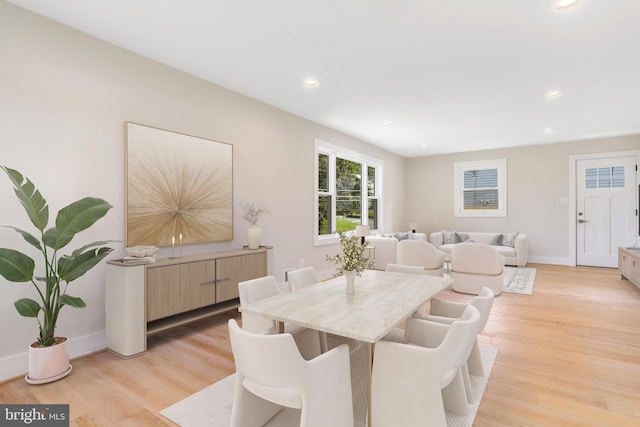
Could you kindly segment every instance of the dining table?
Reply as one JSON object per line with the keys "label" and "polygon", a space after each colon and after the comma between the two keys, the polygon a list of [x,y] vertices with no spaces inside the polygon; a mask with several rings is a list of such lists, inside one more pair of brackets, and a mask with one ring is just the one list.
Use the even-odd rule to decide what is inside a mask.
{"label": "dining table", "polygon": [[[446,277],[401,273],[369,269],[364,271],[355,279],[355,292],[348,295],[346,278],[342,276],[337,277],[238,307],[240,312],[264,317],[276,321],[280,332],[284,331],[284,323],[289,323],[365,343],[367,347],[368,380],[367,393],[367,408],[371,407],[371,377],[375,343],[390,333],[415,312],[438,294],[451,286],[452,281],[451,277]],[[371,427],[371,416],[367,421]]]}

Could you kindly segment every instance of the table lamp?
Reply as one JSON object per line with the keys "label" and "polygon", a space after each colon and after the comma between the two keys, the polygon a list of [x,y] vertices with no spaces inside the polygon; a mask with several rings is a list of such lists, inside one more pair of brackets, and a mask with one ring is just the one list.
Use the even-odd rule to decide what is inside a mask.
{"label": "table lamp", "polygon": [[365,240],[365,236],[368,236],[370,233],[370,227],[367,225],[357,225],[356,228],[355,235],[361,237],[361,244],[363,244],[364,246]]}

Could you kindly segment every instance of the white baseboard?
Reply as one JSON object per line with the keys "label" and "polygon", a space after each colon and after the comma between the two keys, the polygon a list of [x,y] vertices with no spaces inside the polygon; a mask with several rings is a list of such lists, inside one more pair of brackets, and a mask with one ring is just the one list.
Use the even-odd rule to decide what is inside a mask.
{"label": "white baseboard", "polygon": [[575,266],[575,263],[573,263],[567,258],[550,257],[538,256],[529,256],[527,259],[528,263],[546,264],[557,265]]}
{"label": "white baseboard", "polygon": [[[72,359],[87,355],[102,350],[106,348],[106,331],[102,331],[93,334],[71,339],[69,341],[69,357]],[[28,373],[28,348],[24,352],[6,357],[0,360],[0,382],[23,376]]]}

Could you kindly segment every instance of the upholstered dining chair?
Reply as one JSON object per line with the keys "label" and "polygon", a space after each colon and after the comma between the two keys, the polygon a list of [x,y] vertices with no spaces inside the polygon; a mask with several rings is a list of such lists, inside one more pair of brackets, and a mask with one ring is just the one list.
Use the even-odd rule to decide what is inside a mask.
{"label": "upholstered dining chair", "polygon": [[312,284],[319,283],[320,281],[313,266],[299,269],[290,271],[287,274],[287,279],[291,290],[301,288]]}
{"label": "upholstered dining chair", "polygon": [[[240,304],[243,305],[249,304],[281,293],[281,289],[272,275],[240,282],[238,284]],[[292,334],[304,358],[309,359],[314,358],[322,352],[319,332],[315,330],[305,328],[295,325],[285,324],[285,331]],[[241,315],[243,329],[255,333],[277,333],[275,321],[255,315],[249,314],[243,312]]]}
{"label": "upholstered dining chair", "polygon": [[500,294],[504,287],[504,279],[503,274],[505,257],[498,252],[495,248],[490,245],[478,243],[465,243],[456,244],[451,251],[451,265],[452,289],[458,292],[478,295],[483,287],[488,287],[493,291],[496,296]]}
{"label": "upholstered dining chair", "polygon": [[[483,287],[480,291],[479,295],[474,297],[467,303],[437,299],[433,299],[430,306],[429,315],[424,316],[414,313],[414,317],[422,318],[426,320],[449,324],[461,317],[467,305],[472,305],[477,309],[480,315],[480,319],[478,333],[482,332],[485,328],[490,315],[494,300],[494,293],[489,287]],[[485,371],[481,355],[478,337],[477,335],[467,362],[468,370],[470,374],[481,376],[485,376]]]}
{"label": "upholstered dining chair", "polygon": [[397,272],[411,274],[425,274],[425,269],[421,266],[414,265],[410,265],[392,264],[391,263],[386,265],[386,271],[391,272]]}
{"label": "upholstered dining chair", "polygon": [[449,325],[415,318],[407,319],[405,330],[405,343],[381,341],[376,344],[372,375],[372,402],[371,407],[373,424],[377,427],[411,427],[424,426],[427,421],[430,426],[447,427],[445,409],[460,414],[466,414],[469,410],[471,401],[469,377],[466,368],[466,363],[478,330],[480,318],[478,310],[472,306],[467,306],[460,318]]}
{"label": "upholstered dining chair", "polygon": [[[398,272],[403,273],[410,274],[425,275],[425,269],[421,266],[408,265],[394,264],[387,264],[386,271],[391,272]],[[427,307],[429,303],[425,303],[420,307],[416,310],[415,314],[426,313]]]}
{"label": "upholstered dining chair", "polygon": [[429,243],[425,241],[415,240],[401,240],[397,246],[397,263],[403,265],[422,266],[426,275],[443,276],[444,270],[445,254]]}
{"label": "upholstered dining chair", "polygon": [[[287,274],[288,283],[291,290],[302,288],[314,284],[319,283],[320,281],[314,268],[312,266],[290,271]],[[328,349],[328,338],[326,332],[319,332],[320,346],[321,351],[324,352]]]}
{"label": "upholstered dining chair", "polygon": [[284,407],[301,409],[300,427],[352,427],[354,423],[353,414],[350,372],[349,349],[345,343],[307,362],[299,353],[292,336],[288,333],[272,335],[257,334],[242,330],[233,318],[228,321],[231,345],[236,367],[236,380],[231,413],[231,427],[261,427]]}

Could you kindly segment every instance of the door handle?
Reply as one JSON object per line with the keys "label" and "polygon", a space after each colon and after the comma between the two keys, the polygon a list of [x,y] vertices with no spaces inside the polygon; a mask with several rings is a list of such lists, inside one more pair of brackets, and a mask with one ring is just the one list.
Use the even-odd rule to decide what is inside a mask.
{"label": "door handle", "polygon": [[588,220],[578,219],[578,223],[585,223],[589,222]]}

